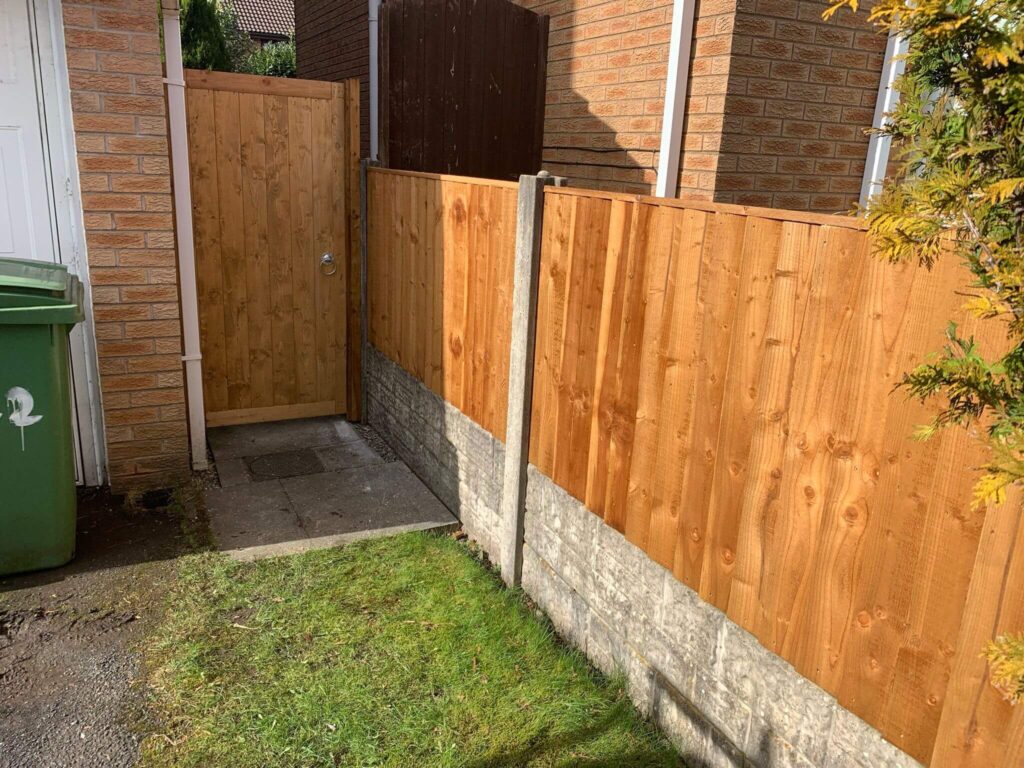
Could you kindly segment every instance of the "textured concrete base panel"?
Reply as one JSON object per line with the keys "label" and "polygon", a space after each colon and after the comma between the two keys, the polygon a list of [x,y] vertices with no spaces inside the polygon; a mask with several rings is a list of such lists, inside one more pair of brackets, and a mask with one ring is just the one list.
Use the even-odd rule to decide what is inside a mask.
{"label": "textured concrete base panel", "polygon": [[364,357],[364,374],[366,378],[366,411],[369,422],[382,435],[405,462],[460,520],[467,534],[481,545],[492,559],[498,557],[499,511],[505,447],[488,432],[441,398],[373,347],[369,346]]}
{"label": "textured concrete base panel", "polygon": [[910,768],[919,764],[882,738],[879,733],[839,705],[831,696],[797,673],[792,666],[760,645],[755,638],[707,603],[531,465],[529,469],[523,587],[549,615],[558,630],[580,648],[605,672],[624,671],[633,701],[673,739],[694,766],[815,766],[819,768]]}
{"label": "textured concrete base panel", "polygon": [[[910,768],[919,765],[759,643],[586,508],[531,465],[528,481],[523,587],[546,612],[559,632],[608,674],[624,672],[632,699],[677,745],[694,768],[729,766],[844,768]],[[499,551],[503,445],[371,346],[364,360],[369,420],[421,478],[461,520],[466,530],[494,559]]]}

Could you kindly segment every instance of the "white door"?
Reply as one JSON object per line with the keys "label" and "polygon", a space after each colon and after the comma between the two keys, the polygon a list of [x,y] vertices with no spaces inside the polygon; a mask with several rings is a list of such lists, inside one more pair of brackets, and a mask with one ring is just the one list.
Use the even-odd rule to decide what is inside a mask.
{"label": "white door", "polygon": [[[65,264],[88,285],[80,205],[60,16],[60,0],[0,0],[0,256]],[[91,317],[73,331],[71,339],[77,469],[78,482],[98,483],[103,481],[102,434]]]}

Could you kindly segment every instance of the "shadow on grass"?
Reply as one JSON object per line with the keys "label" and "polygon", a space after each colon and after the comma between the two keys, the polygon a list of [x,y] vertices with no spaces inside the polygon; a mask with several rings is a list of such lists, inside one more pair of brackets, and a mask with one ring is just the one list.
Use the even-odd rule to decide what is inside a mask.
{"label": "shadow on grass", "polygon": [[[575,745],[583,745],[599,737],[605,732],[619,728],[628,728],[633,706],[627,701],[619,701],[603,717],[590,726],[574,731],[546,737],[541,737],[523,748],[497,756],[493,755],[467,763],[464,768],[518,768],[531,764],[549,754],[557,755],[565,752]],[[685,759],[681,762],[672,749],[667,743],[663,749],[641,748],[628,753],[600,758],[579,758],[572,763],[575,768],[619,768],[629,766],[674,766],[685,765],[697,768],[703,767]]]}

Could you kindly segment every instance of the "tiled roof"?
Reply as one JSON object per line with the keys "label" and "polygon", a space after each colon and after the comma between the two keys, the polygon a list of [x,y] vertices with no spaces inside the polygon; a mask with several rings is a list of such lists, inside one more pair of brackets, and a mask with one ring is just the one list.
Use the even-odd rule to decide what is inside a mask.
{"label": "tiled roof", "polygon": [[230,0],[237,16],[240,28],[246,33],[253,34],[290,36],[294,33],[294,5],[293,0]]}

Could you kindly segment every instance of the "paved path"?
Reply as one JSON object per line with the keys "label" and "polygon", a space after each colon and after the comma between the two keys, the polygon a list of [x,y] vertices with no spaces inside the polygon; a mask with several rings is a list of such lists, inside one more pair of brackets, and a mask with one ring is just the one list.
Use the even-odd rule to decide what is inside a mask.
{"label": "paved path", "polygon": [[401,461],[384,461],[345,419],[328,417],[209,429],[208,435],[221,485],[204,493],[212,531],[220,549],[239,559],[249,560],[341,545],[359,539],[434,528],[455,528],[457,521],[446,508]]}

